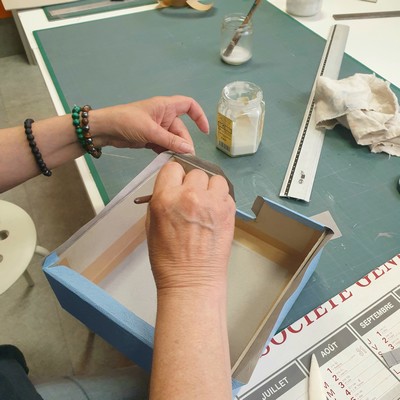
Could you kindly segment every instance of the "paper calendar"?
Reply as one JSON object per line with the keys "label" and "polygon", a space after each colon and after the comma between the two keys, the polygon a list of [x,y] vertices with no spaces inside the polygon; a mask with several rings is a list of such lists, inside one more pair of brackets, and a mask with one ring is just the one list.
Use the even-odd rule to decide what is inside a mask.
{"label": "paper calendar", "polygon": [[236,398],[240,400],[285,400],[308,399],[307,389],[311,355],[315,354],[319,364],[327,399],[336,400],[400,400],[400,364],[388,363],[382,355],[400,347],[400,253],[391,259],[368,274],[350,287],[315,309],[276,335],[262,355],[249,383],[241,389]]}

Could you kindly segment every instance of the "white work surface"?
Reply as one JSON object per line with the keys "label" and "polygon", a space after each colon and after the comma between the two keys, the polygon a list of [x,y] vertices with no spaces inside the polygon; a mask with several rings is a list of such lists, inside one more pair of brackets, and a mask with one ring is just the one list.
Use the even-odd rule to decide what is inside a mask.
{"label": "white work surface", "polygon": [[[400,10],[400,0],[379,0],[375,3],[363,0],[322,0],[322,11],[318,15],[311,17],[295,17],[297,20],[322,37],[327,38],[329,31],[329,27],[335,24],[344,24],[349,26],[350,30],[346,45],[346,53],[362,63],[378,74],[398,87],[400,87],[400,46],[399,42],[400,28],[400,17],[390,18],[376,18],[353,20],[335,20],[332,15],[337,14],[360,13],[380,11],[396,11]],[[286,0],[271,0],[268,2],[285,11]]]}
{"label": "white work surface", "polygon": [[[335,21],[331,15],[336,14],[400,10],[400,0],[379,0],[375,3],[363,0],[323,0],[322,9],[318,15],[311,17],[298,17],[297,20],[323,38],[327,37],[331,26],[335,24],[344,24],[350,26],[350,31],[346,46],[346,53],[368,67],[382,77],[400,88],[400,18],[381,18]],[[102,13],[56,21],[49,21],[42,9],[25,10],[16,12],[14,16],[17,24],[20,24],[20,32],[28,57],[33,54],[42,73],[58,114],[64,114],[64,110],[33,35],[33,31],[105,18],[109,18],[125,14],[153,9],[154,5],[146,6]],[[99,212],[104,206],[96,186],[83,157],[76,162],[95,211]],[[286,0],[270,0],[270,3],[285,11]]]}

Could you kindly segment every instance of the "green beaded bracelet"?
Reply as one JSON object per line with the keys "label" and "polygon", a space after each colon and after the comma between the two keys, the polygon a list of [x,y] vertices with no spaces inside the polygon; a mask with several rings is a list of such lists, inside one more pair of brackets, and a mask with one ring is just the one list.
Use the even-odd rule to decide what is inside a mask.
{"label": "green beaded bracelet", "polygon": [[95,158],[99,158],[102,153],[101,148],[93,146],[93,140],[90,133],[89,118],[89,111],[93,109],[88,105],[81,107],[74,105],[71,112],[73,127],[74,125],[75,129],[79,143],[81,144],[85,151]]}

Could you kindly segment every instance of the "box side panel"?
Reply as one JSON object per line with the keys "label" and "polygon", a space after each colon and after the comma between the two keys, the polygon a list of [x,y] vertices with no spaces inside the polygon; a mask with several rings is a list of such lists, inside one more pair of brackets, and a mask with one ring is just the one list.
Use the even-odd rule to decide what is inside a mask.
{"label": "box side panel", "polygon": [[[152,193],[155,176],[153,176],[138,190],[125,197],[118,204],[118,206],[110,208],[107,213],[100,218],[74,242],[70,242],[68,248],[59,255],[62,265],[67,265],[78,272],[82,273],[91,265],[96,263],[96,260],[101,259],[104,252],[129,233],[135,236],[135,232],[129,232],[145,218],[147,206],[146,204],[138,205],[134,203],[134,198],[145,194]],[[144,231],[144,222],[143,225],[143,233]]]}
{"label": "box side panel", "polygon": [[147,371],[151,369],[154,328],[136,316],[95,285],[75,272],[66,267],[60,267],[44,268],[45,274],[62,307],[86,326]]}
{"label": "box side panel", "polygon": [[228,270],[228,295],[227,308],[230,351],[232,366],[236,365],[259,329],[261,323],[272,311],[304,261],[304,258],[297,258],[257,238],[242,231],[236,227],[235,232],[235,240],[232,247]]}
{"label": "box side panel", "polygon": [[253,212],[257,215],[259,211],[263,204],[267,204],[270,208],[275,210],[281,213],[288,215],[293,219],[313,229],[322,231],[325,227],[325,226],[289,208],[275,202],[269,199],[264,197],[258,196],[255,200],[252,208]]}
{"label": "box side panel", "polygon": [[305,258],[311,250],[320,236],[325,232],[326,227],[309,220],[306,218],[295,213],[288,209],[261,197],[257,197],[253,205],[253,211],[255,212],[256,218],[252,220],[238,216],[237,220],[241,224],[243,229],[278,248],[295,257]]}
{"label": "box side panel", "polygon": [[[255,210],[257,218],[250,218],[237,212],[235,235],[235,239],[247,248],[249,253],[255,253],[251,257],[246,253],[245,257],[235,256],[240,279],[235,279],[240,283],[233,285],[229,280],[228,303],[228,323],[231,345],[231,357],[234,378],[243,383],[247,383],[265,345],[274,335],[316,267],[319,257],[319,253],[326,241],[328,228],[316,223],[302,224],[307,219],[297,215],[294,219],[290,210],[283,208],[276,204],[271,205],[262,198],[257,198]],[[233,313],[230,306],[231,300],[232,286],[234,286],[233,295]],[[256,252],[266,261],[257,262]],[[234,246],[231,255],[235,255]],[[230,275],[232,271],[230,262]]]}
{"label": "box side panel", "polygon": [[[127,214],[123,215],[120,220],[125,226],[129,226],[126,216],[133,215],[138,219],[145,214],[146,208],[146,204],[143,205],[131,204],[134,197],[145,195],[152,193],[155,175],[158,171],[172,156],[171,152],[166,151],[160,154],[140,173],[114,197],[98,215],[83,226],[65,242],[55,250],[61,259],[68,253],[70,248],[75,246],[79,246],[79,243],[83,242],[87,245],[89,244],[88,240],[85,236],[87,232],[96,229],[96,225],[101,224],[101,222],[114,209],[120,210],[119,204],[126,202],[128,196],[129,198],[128,202],[134,210],[127,210]],[[83,255],[90,257],[90,252],[82,252],[77,251],[80,256],[78,264],[83,267],[85,266],[82,260]],[[112,235],[107,226],[110,220],[104,225],[103,232],[107,234],[107,240]],[[118,226],[117,232],[123,233],[125,230]],[[86,263],[90,264],[90,258]],[[99,232],[103,231],[100,227]]]}
{"label": "box side panel", "polygon": [[245,354],[233,373],[233,378],[245,385],[248,382],[262,352],[275,334],[306,284],[315,270],[323,250],[320,250],[311,260],[307,268],[303,268],[291,284],[290,286],[294,290],[286,290],[283,294],[279,302],[265,321],[261,324],[260,329],[255,336],[253,342],[249,344],[249,347]]}
{"label": "box side panel", "polygon": [[256,229],[268,236],[275,241],[277,246],[287,246],[293,249],[292,252],[296,252],[304,256],[309,253],[316,241],[321,235],[321,230],[317,230],[310,226],[306,225],[300,220],[292,218],[292,215],[279,209],[268,207],[266,203],[261,209],[254,223]]}

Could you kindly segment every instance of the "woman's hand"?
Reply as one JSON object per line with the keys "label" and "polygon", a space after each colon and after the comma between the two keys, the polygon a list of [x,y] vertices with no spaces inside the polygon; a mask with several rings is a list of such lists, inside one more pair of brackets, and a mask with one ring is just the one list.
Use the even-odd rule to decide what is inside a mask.
{"label": "woman's hand", "polygon": [[202,132],[208,133],[209,125],[206,115],[199,104],[192,98],[178,95],[169,97],[155,97],[145,100],[91,111],[90,115],[91,129],[95,145],[99,147],[107,145],[118,147],[143,148],[149,148],[159,153],[165,150],[171,150],[178,153],[194,153],[194,148],[190,133],[180,117],[186,114],[193,120]]}
{"label": "woman's hand", "polygon": [[156,283],[158,290],[182,288],[195,288],[226,287],[226,272],[233,238],[235,211],[235,203],[230,195],[227,181],[221,176],[210,177],[204,172],[195,168],[186,175],[181,165],[175,162],[169,162],[160,171],[157,177],[152,198],[150,202],[147,223],[147,229],[150,259]]}
{"label": "woman's hand", "polygon": [[151,265],[157,288],[157,309],[150,393],[150,400],[172,399],[176,400],[191,399],[208,399],[229,400],[232,396],[231,372],[227,326],[227,268],[233,238],[235,211],[235,204],[229,193],[227,181],[221,176],[209,176],[203,171],[195,169],[186,174],[181,165],[176,162],[169,162],[159,172],[148,209],[147,222],[147,233]]}

